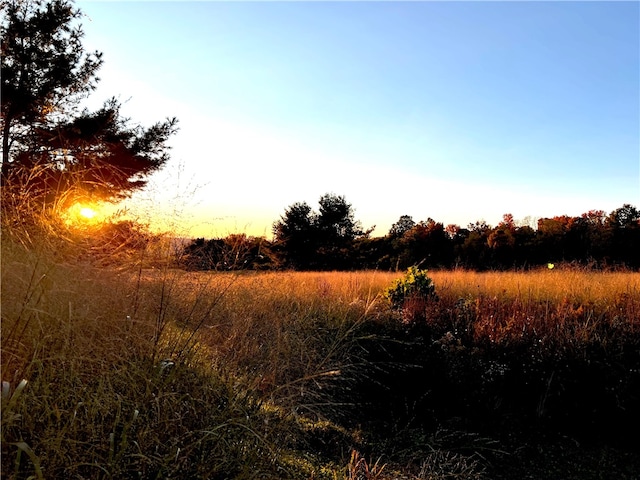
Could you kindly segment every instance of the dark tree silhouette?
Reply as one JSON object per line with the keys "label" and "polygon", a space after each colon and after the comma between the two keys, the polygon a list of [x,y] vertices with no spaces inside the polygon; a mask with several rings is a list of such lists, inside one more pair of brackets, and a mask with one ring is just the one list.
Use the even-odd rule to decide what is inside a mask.
{"label": "dark tree silhouette", "polygon": [[606,226],[611,232],[612,256],[615,261],[625,263],[629,266],[636,268],[640,267],[640,211],[628,203],[615,210],[609,215],[605,221]]}
{"label": "dark tree silhouette", "polygon": [[314,214],[310,206],[305,202],[296,202],[285,210],[285,212],[278,221],[274,223],[273,228],[274,238],[277,250],[283,258],[285,267],[304,270],[311,268],[317,240],[317,234],[315,224]]}
{"label": "dark tree silhouette", "polygon": [[466,229],[463,242],[459,248],[462,258],[463,265],[468,268],[481,269],[489,268],[490,251],[488,245],[488,237],[492,228],[483,220],[479,220],[474,223],[470,223]]}
{"label": "dark tree silhouette", "polygon": [[365,234],[359,221],[355,220],[355,215],[351,204],[346,201],[345,197],[332,194],[324,194],[319,201],[319,213],[315,218],[315,225],[318,237],[317,255],[320,263],[319,267],[323,269],[347,269],[352,268],[352,249],[354,241]]}
{"label": "dark tree silhouette", "polygon": [[402,237],[405,233],[413,228],[416,224],[412,217],[408,215],[402,215],[397,222],[392,225],[389,231],[388,235],[392,238],[398,238]]}
{"label": "dark tree silhouette", "polygon": [[331,194],[324,194],[319,201],[319,213],[316,218],[316,224],[319,230],[336,239],[351,241],[364,234],[360,222],[355,220],[355,216],[351,204],[347,203],[344,196],[339,196]]}
{"label": "dark tree silhouette", "polygon": [[537,230],[528,225],[518,226],[512,215],[506,214],[496,228],[481,220],[464,228],[451,224],[447,226],[430,218],[415,224],[400,237],[395,237],[390,233],[382,237],[371,238],[354,219],[352,207],[341,197],[326,195],[320,199],[321,211],[315,213],[307,203],[293,203],[274,225],[274,242],[242,235],[231,235],[225,239],[195,240],[183,250],[182,266],[195,269],[270,269],[285,268],[303,270],[338,270],[361,269],[403,270],[410,266],[449,268],[459,266],[478,270],[546,267],[547,263],[568,263],[599,268],[640,268],[640,212],[628,203],[607,215],[597,209],[576,217],[565,215],[539,219]]}
{"label": "dark tree silhouette", "polygon": [[425,267],[431,267],[448,263],[452,254],[451,242],[446,232],[443,224],[429,218],[425,221],[421,221],[405,232],[401,238],[395,243],[398,254],[397,268],[404,269],[413,265]]}
{"label": "dark tree silhouette", "polygon": [[109,100],[97,111],[80,110],[80,101],[93,91],[98,80],[96,74],[102,64],[101,53],[86,53],[82,45],[83,30],[77,23],[82,13],[67,0],[35,1],[11,0],[3,3],[1,72],[2,76],[2,185],[15,190],[16,195],[39,197],[49,206],[55,202],[75,201],[84,196],[102,200],[120,198],[145,185],[147,176],[162,167],[169,158],[167,140],[176,130],[176,118],[160,122],[147,129],[130,124],[130,120],[121,116],[119,103],[114,99]]}
{"label": "dark tree silhouette", "polygon": [[605,224],[610,227],[616,229],[630,229],[634,230],[640,228],[640,210],[629,204],[624,204],[623,206],[611,212],[609,216],[605,220]]}
{"label": "dark tree silhouette", "polygon": [[514,266],[523,268],[532,266],[538,264],[539,262],[536,258],[536,246],[535,239],[536,233],[534,229],[527,225],[522,225],[524,226],[517,227],[513,233],[515,241],[514,250]]}
{"label": "dark tree silhouette", "polygon": [[2,148],[3,171],[9,168],[10,152],[12,148],[29,144],[33,129],[46,123],[52,114],[63,115],[67,112],[69,105],[74,105],[82,97],[94,89],[97,80],[95,76],[102,63],[101,53],[85,54],[81,44],[82,30],[78,27],[73,28],[73,22],[80,17],[80,12],[64,1],[55,1],[48,3],[37,1],[31,2],[15,0],[2,3],[3,19],[1,27],[2,51]]}
{"label": "dark tree silhouette", "polygon": [[254,237],[243,234],[232,234],[224,238],[207,240],[200,238],[194,240],[184,246],[178,259],[177,264],[189,270],[259,270],[277,267],[276,262],[270,248],[271,244],[264,237]]}
{"label": "dark tree silhouette", "polygon": [[512,214],[507,213],[503,215],[503,221],[488,234],[487,241],[488,245],[491,249],[493,264],[498,267],[503,268],[512,266],[515,258],[514,249],[516,241],[515,234],[517,228]]}
{"label": "dark tree silhouette", "polygon": [[557,262],[565,259],[565,238],[568,228],[568,218],[558,217],[552,218],[542,218],[537,221],[537,237],[538,249],[540,253],[539,261]]}
{"label": "dark tree silhouette", "polygon": [[364,232],[359,221],[355,220],[353,208],[343,197],[332,194],[324,194],[319,201],[319,212],[314,212],[306,202],[298,202],[288,207],[280,220],[274,223],[273,230],[276,247],[284,260],[284,265],[289,268],[304,269],[347,269],[352,267],[352,256],[355,239],[366,237],[370,232]]}

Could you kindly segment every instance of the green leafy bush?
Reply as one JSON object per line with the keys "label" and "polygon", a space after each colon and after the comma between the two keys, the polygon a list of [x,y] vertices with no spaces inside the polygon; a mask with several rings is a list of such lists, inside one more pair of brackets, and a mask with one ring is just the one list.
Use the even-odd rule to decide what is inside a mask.
{"label": "green leafy bush", "polygon": [[398,310],[403,309],[408,301],[423,300],[421,301],[437,300],[437,296],[435,292],[435,287],[431,279],[427,274],[427,270],[423,270],[413,266],[408,269],[403,278],[397,280],[384,292],[385,296],[390,302],[393,309]]}

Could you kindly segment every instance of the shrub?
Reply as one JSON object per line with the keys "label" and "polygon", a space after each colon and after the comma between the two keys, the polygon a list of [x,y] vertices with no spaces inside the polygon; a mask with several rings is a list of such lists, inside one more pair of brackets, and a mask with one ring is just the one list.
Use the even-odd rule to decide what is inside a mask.
{"label": "shrub", "polygon": [[403,278],[396,280],[384,293],[385,297],[390,301],[391,305],[394,310],[403,310],[411,303],[418,301],[424,302],[437,300],[437,296],[435,292],[435,287],[431,279],[427,275],[427,270],[422,270],[414,266],[409,267]]}

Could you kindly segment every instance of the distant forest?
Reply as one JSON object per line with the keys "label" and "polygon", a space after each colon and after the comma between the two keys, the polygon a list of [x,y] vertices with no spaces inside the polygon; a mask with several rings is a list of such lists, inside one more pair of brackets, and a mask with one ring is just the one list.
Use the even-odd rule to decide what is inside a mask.
{"label": "distant forest", "polygon": [[451,224],[446,225],[431,218],[417,222],[410,216],[402,215],[385,236],[373,238],[354,217],[354,210],[342,195],[325,194],[319,201],[319,210],[315,211],[305,202],[292,204],[273,225],[273,240],[239,234],[211,239],[198,238],[185,245],[178,256],[179,266],[192,270],[358,270],[362,269],[403,270],[413,265],[423,268],[462,268],[476,270],[495,270],[526,269],[563,263],[598,269],[640,269],[640,211],[628,203],[609,213],[599,210],[592,210],[575,217],[564,215],[538,219],[535,227],[525,222],[516,222],[511,214],[505,214],[498,226],[492,226],[483,221],[469,224],[466,228]]}

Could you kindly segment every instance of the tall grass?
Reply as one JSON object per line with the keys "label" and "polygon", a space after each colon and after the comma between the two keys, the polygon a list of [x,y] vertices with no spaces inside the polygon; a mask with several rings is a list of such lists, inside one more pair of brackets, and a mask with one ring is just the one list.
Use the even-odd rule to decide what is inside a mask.
{"label": "tall grass", "polygon": [[637,297],[640,293],[640,275],[632,272],[610,272],[596,271],[577,268],[559,268],[549,269],[545,268],[523,272],[478,272],[461,270],[449,271],[430,271],[429,274],[438,288],[439,294],[460,298],[480,295],[523,300],[560,302],[566,299],[578,303],[610,304],[611,299],[622,293]]}
{"label": "tall grass", "polygon": [[[69,255],[59,256],[49,248],[33,248],[6,236],[2,243],[2,476],[10,478],[344,478],[357,437],[326,420],[326,414],[340,410],[330,393],[345,369],[353,367],[358,326],[375,303],[377,285],[371,285],[364,275],[356,275],[340,284],[320,276],[231,274],[199,275],[169,268],[169,262],[152,261],[149,244],[126,262],[104,267],[104,256],[84,256],[72,262]],[[165,247],[152,246],[157,253]]]}
{"label": "tall grass", "polygon": [[[433,361],[459,380],[477,374],[479,379],[469,385],[496,388],[505,362],[492,353],[478,357],[479,348],[511,347],[535,340],[580,351],[579,344],[619,345],[623,335],[637,335],[640,283],[637,274],[560,271],[517,273],[430,272],[439,301],[423,303],[411,317],[393,311],[381,294],[400,274],[387,272],[312,273],[280,272],[193,273],[171,268],[167,258],[172,246],[150,237],[111,256],[93,243],[65,242],[64,256],[49,244],[38,244],[35,236],[18,239],[2,231],[2,477],[9,478],[442,478],[454,473],[460,478],[483,478],[487,464],[477,453],[493,448],[490,442],[463,435],[439,434],[452,426],[439,423],[438,430],[404,442],[383,437],[404,427],[391,425],[393,402],[412,402],[413,416],[421,406],[436,408],[430,397],[421,404],[406,387],[424,385],[436,389],[441,378],[425,376],[420,363]],[[382,404],[383,419],[367,418],[373,404]],[[548,388],[545,409],[553,405],[553,388]],[[73,248],[82,248],[83,255],[74,257]]]}
{"label": "tall grass", "polygon": [[[377,358],[416,366],[408,372],[394,369],[382,381],[390,391],[379,409],[391,411],[399,422],[417,422],[424,426],[443,426],[484,431],[496,435],[522,436],[540,428],[585,442],[603,441],[634,448],[638,443],[632,425],[640,419],[638,404],[640,379],[640,274],[627,272],[597,272],[568,269],[522,273],[431,272],[439,300],[428,302],[415,302],[409,298],[397,319],[404,327],[395,331],[394,338],[405,340],[402,348],[375,351]],[[380,389],[369,389],[368,394],[386,394]]]}
{"label": "tall grass", "polygon": [[171,345],[167,345],[165,353],[171,356],[190,348],[206,350],[210,362],[219,369],[231,371],[247,380],[262,397],[286,406],[309,412],[317,408],[330,409],[331,397],[322,395],[323,388],[327,382],[335,386],[345,369],[354,368],[358,362],[357,343],[360,326],[380,308],[380,294],[390,276],[363,272],[346,274],[300,273],[197,273],[173,271],[171,283],[152,272],[142,279],[141,295],[146,296],[164,289],[165,293],[180,300],[172,306],[169,301],[165,309],[174,309],[169,315],[176,319],[172,324]]}
{"label": "tall grass", "polygon": [[476,340],[504,343],[535,339],[566,348],[572,345],[594,342],[604,345],[618,335],[634,336],[640,332],[640,275],[632,272],[598,272],[574,269],[555,270],[541,269],[533,272],[495,272],[481,273],[460,271],[450,272],[434,272],[432,276],[438,288],[438,293],[448,307],[436,306],[432,315],[441,319],[451,317],[451,311],[458,317],[473,318],[473,330]]}

